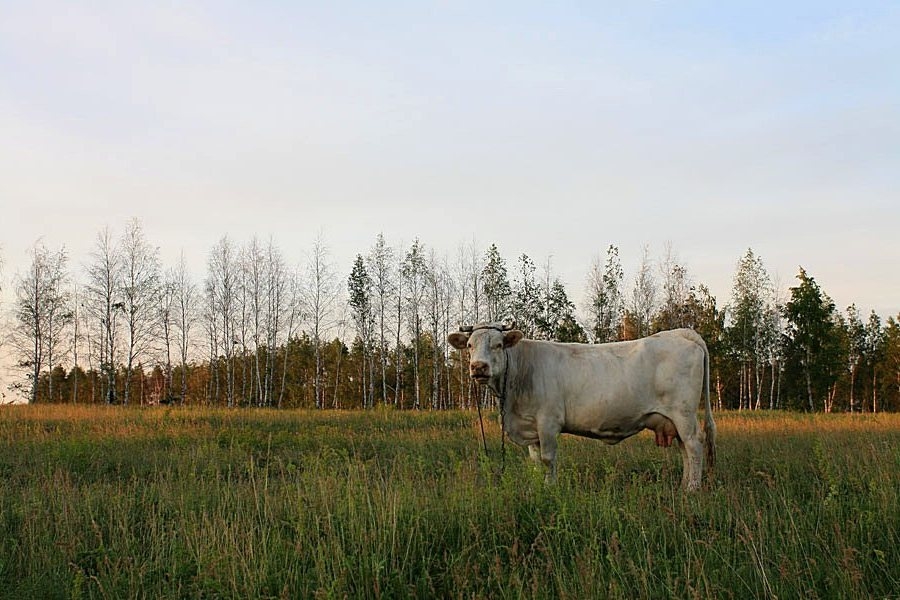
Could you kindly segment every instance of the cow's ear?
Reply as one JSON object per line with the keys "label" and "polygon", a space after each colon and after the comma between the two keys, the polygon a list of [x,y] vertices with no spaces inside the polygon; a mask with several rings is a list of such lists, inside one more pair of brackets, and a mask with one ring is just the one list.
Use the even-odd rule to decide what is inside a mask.
{"label": "cow's ear", "polygon": [[524,335],[522,331],[518,330],[512,330],[505,333],[503,339],[504,347],[508,348],[516,345],[519,341],[523,339]]}
{"label": "cow's ear", "polygon": [[457,332],[449,334],[448,339],[449,343],[457,350],[462,350],[466,348],[469,335],[465,333]]}

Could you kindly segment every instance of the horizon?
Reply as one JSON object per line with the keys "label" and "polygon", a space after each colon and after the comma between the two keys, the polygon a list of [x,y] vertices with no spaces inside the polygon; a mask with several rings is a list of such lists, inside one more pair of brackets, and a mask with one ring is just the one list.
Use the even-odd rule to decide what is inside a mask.
{"label": "horizon", "polygon": [[195,278],[202,279],[208,252],[224,234],[242,244],[253,236],[274,239],[289,262],[300,262],[320,235],[331,249],[339,279],[346,280],[356,253],[365,253],[380,231],[390,244],[407,247],[416,237],[443,256],[474,240],[484,249],[495,242],[510,268],[523,252],[540,265],[549,258],[578,308],[591,260],[618,246],[629,287],[645,244],[656,259],[668,243],[692,276],[726,305],[737,262],[749,247],[761,258],[773,279],[785,293],[802,265],[842,311],[851,304],[885,318],[900,315],[900,243],[894,230],[900,214],[900,85],[894,64],[900,52],[900,6],[889,2],[705,3],[567,3],[551,6],[498,3],[413,4],[351,2],[333,5],[263,1],[249,5],[202,2],[180,7],[141,2],[103,6],[13,0],[0,7],[0,131],[0,207],[11,225],[0,238],[3,313],[9,312],[12,282],[36,240],[68,248],[72,273],[79,273],[101,227],[119,233],[135,217],[167,266],[185,251]]}

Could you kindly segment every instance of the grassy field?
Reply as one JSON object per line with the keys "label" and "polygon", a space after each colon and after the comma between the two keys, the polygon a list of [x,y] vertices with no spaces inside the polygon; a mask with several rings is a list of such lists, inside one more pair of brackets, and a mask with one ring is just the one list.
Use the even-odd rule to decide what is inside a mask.
{"label": "grassy field", "polygon": [[476,413],[294,412],[37,406],[0,409],[0,598],[432,598],[900,598],[900,415],[719,414],[719,468],[700,494],[686,495],[678,489],[682,466],[678,451],[656,448],[648,432],[615,446],[562,436],[559,484],[547,487],[518,448],[508,445],[502,461],[497,423],[486,423],[491,456],[483,457]]}

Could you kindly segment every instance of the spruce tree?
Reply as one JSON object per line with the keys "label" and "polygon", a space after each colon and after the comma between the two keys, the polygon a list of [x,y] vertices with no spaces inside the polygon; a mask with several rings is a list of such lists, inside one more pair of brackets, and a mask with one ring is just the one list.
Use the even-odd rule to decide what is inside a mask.
{"label": "spruce tree", "polygon": [[795,375],[795,384],[799,382],[800,386],[795,386],[793,392],[795,398],[802,398],[808,411],[813,411],[821,407],[827,412],[831,411],[833,396],[831,392],[842,364],[837,331],[835,305],[814,279],[802,267],[797,277],[800,283],[790,289],[791,296],[784,308],[784,315],[787,321],[785,349],[786,367],[789,373]]}
{"label": "spruce tree", "polygon": [[484,295],[488,313],[486,319],[490,322],[506,320],[512,317],[510,313],[510,301],[512,293],[505,261],[500,254],[496,244],[492,244],[485,255],[485,265],[482,272],[482,291]]}

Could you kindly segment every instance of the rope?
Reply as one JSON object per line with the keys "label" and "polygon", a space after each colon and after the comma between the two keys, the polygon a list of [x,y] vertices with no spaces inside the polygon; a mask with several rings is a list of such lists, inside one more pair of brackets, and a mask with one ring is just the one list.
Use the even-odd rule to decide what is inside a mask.
{"label": "rope", "polygon": [[479,419],[482,440],[484,453],[487,457],[488,451],[484,427],[481,406],[481,398],[477,398],[476,403]]}
{"label": "rope", "polygon": [[[506,434],[505,431],[505,401],[508,389],[509,369],[509,349],[504,349],[506,363],[504,373],[504,379],[501,394],[494,394],[489,386],[488,389],[494,397],[498,399],[499,403],[501,432],[501,465],[500,474],[504,473],[506,456],[505,447]],[[481,397],[476,402],[484,454],[488,457],[488,451],[481,407]]]}
{"label": "rope", "polygon": [[505,456],[506,458],[505,445],[506,436],[505,427],[505,403],[508,390],[509,366],[509,349],[505,348],[504,350],[506,361],[504,372],[504,381],[502,395],[499,399],[500,403],[501,444],[501,475],[505,469]]}
{"label": "rope", "polygon": [[[505,446],[506,437],[505,426],[505,401],[507,396],[509,375],[509,367],[510,361],[508,348],[504,348],[504,352],[506,361],[502,389],[500,394],[495,394],[488,385],[488,389],[499,401],[501,433],[501,467],[500,474],[502,474],[505,468],[505,459],[506,455]],[[480,326],[468,327],[460,327],[461,332],[471,333],[476,330],[483,329],[493,329],[501,332],[505,332],[515,328],[515,322],[509,325],[499,324],[484,324]],[[481,407],[481,397],[476,403],[478,413],[483,449],[485,456],[488,456],[488,451]]]}

